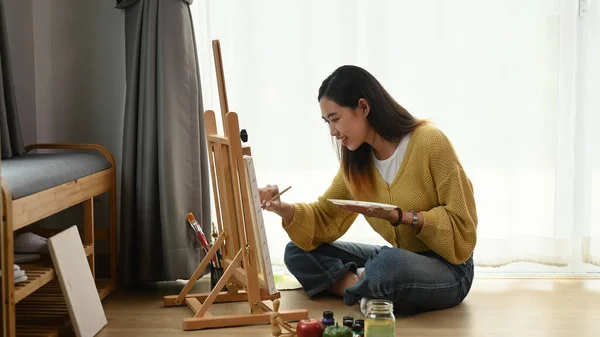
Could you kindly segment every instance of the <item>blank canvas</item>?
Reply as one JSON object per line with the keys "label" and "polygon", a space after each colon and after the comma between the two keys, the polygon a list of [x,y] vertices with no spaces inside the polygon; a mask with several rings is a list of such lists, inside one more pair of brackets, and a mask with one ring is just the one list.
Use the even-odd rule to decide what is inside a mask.
{"label": "blank canvas", "polygon": [[67,305],[73,327],[77,337],[93,337],[106,325],[107,321],[91,270],[77,226],[73,226],[49,238],[47,242],[50,254],[53,261],[55,272],[60,284],[61,289]]}
{"label": "blank canvas", "polygon": [[250,189],[251,207],[255,211],[252,215],[254,225],[256,245],[258,247],[259,263],[259,270],[265,280],[268,289],[267,290],[270,295],[273,295],[277,293],[277,288],[275,282],[270,258],[270,254],[262,212],[261,201],[259,196],[258,187],[255,171],[253,159],[251,156],[244,155],[243,158],[246,165],[246,172]]}

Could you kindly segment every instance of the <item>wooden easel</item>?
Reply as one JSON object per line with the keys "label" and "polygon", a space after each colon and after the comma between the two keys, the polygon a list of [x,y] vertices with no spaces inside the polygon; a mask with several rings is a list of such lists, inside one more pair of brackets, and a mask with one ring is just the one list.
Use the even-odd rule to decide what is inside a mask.
{"label": "wooden easel", "polygon": [[[219,40],[213,40],[213,49],[221,106],[224,135],[218,135],[214,110],[206,110],[204,117],[208,149],[219,235],[215,243],[201,262],[181,292],[177,295],[164,296],[164,306],[179,306],[186,305],[195,313],[194,317],[182,319],[182,330],[197,330],[207,328],[261,324],[268,324],[271,320],[271,313],[276,312],[262,301],[273,301],[281,297],[279,291],[272,294],[268,293],[265,280],[259,276],[259,246],[256,241],[256,223],[252,216],[254,207],[250,199],[250,189],[244,157],[251,155],[250,148],[242,146],[238,116],[235,112],[228,112],[226,92]],[[188,294],[219,248],[222,248],[224,273],[210,293]],[[250,313],[213,316],[207,311],[213,303],[237,302],[247,301]],[[278,312],[282,320],[295,321],[308,318],[308,309]],[[221,291],[226,286],[228,291]]]}

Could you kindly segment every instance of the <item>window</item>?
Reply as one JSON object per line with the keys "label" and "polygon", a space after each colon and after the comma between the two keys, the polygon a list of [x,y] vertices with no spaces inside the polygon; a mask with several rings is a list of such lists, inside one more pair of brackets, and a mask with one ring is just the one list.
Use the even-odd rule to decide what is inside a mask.
{"label": "window", "polygon": [[[430,119],[450,137],[475,187],[479,218],[479,239],[474,259],[480,271],[487,273],[579,273],[600,272],[600,216],[596,210],[600,202],[600,161],[593,151],[600,147],[600,136],[591,132],[600,125],[598,92],[600,85],[600,48],[596,42],[600,36],[599,3],[590,1],[585,15],[581,16],[577,0],[524,0],[498,1],[486,0],[427,2],[400,0],[376,1],[284,1],[235,2],[215,1],[196,2],[192,7],[199,52],[205,109],[220,110],[210,40],[219,39],[221,43],[230,109],[239,114],[241,127],[248,130],[259,183],[293,187],[285,196],[286,202],[312,201],[327,188],[339,165],[328,131],[321,119],[316,92],[324,78],[341,64],[356,64],[372,72],[399,102],[416,116]],[[289,240],[275,214],[265,214],[272,262],[282,268],[284,247]],[[360,216],[342,239],[381,244],[385,243]]]}

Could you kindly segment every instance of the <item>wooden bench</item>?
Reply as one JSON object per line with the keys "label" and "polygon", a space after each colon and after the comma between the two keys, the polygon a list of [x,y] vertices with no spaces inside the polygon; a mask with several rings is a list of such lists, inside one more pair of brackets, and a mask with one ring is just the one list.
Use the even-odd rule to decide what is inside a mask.
{"label": "wooden bench", "polygon": [[[32,262],[18,264],[28,277],[26,281],[15,283],[13,270],[14,260],[14,238],[19,233],[30,231],[47,238],[68,227],[55,229],[27,227],[38,221],[79,204],[83,205],[82,241],[102,300],[116,288],[117,245],[116,240],[116,169],[113,155],[105,148],[95,144],[38,144],[27,146],[25,155],[3,160],[1,164],[2,209],[1,252],[1,277],[3,310],[2,315],[2,336],[12,337],[21,336],[58,336],[62,330],[70,328],[69,316],[49,255]],[[103,230],[94,227],[94,198],[105,193],[109,194],[109,227]],[[107,279],[96,279],[96,241],[107,240],[109,244],[109,275]],[[30,152],[37,149],[37,153]]]}

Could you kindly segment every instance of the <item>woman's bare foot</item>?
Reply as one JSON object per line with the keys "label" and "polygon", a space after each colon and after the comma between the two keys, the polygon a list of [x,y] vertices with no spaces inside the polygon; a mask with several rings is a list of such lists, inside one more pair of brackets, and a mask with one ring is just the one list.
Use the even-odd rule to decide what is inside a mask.
{"label": "woman's bare foot", "polygon": [[329,291],[338,296],[343,296],[346,289],[354,285],[359,281],[359,277],[354,273],[347,271],[341,279],[329,288]]}

